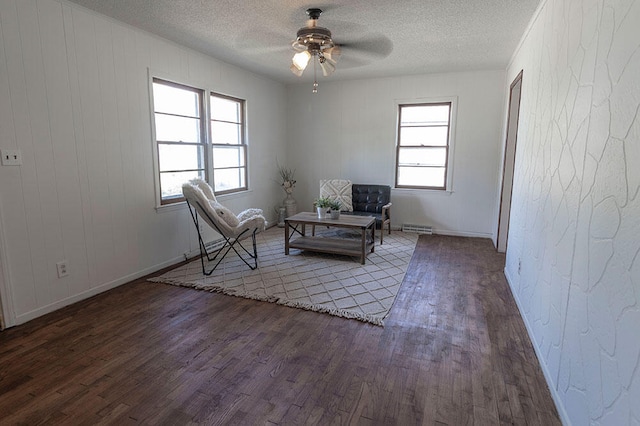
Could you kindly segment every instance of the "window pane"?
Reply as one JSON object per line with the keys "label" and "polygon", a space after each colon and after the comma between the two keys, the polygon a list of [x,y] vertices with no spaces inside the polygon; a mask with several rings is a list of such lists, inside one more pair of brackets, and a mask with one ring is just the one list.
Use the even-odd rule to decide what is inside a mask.
{"label": "window pane", "polygon": [[197,92],[160,83],[154,81],[153,88],[154,108],[155,112],[183,115],[184,116],[199,117],[199,93]]}
{"label": "window pane", "polygon": [[156,113],[155,115],[156,133],[156,141],[195,142],[200,142],[200,130],[199,119],[170,116]]}
{"label": "window pane", "polygon": [[161,189],[161,195],[163,199],[168,198],[182,198],[182,184],[192,179],[199,177],[205,179],[204,171],[190,171],[188,172],[176,172],[160,173]]}
{"label": "window pane", "polygon": [[401,106],[401,125],[405,125],[409,124],[414,125],[437,125],[435,124],[446,125],[449,121],[449,112],[450,106],[449,104],[441,105],[434,105]]}
{"label": "window pane", "polygon": [[422,145],[441,146],[447,146],[448,126],[440,126],[438,127],[400,127],[400,145],[409,145],[418,146]]}
{"label": "window pane", "polygon": [[182,170],[205,169],[205,164],[203,150],[203,146],[193,145],[175,145],[159,144],[158,147],[159,152],[160,168],[161,172]]}
{"label": "window pane", "polygon": [[226,191],[245,187],[245,168],[235,168],[233,169],[228,169],[214,170],[214,178],[215,186],[214,191]]}
{"label": "window pane", "polygon": [[444,167],[446,164],[446,148],[400,148],[398,155],[398,164],[401,166],[411,165],[434,166]]}
{"label": "window pane", "polygon": [[244,147],[213,147],[213,153],[214,169],[222,168],[237,167],[241,167],[245,165]]}
{"label": "window pane", "polygon": [[398,175],[397,182],[398,186],[406,186],[429,187],[444,188],[445,184],[445,167],[398,167]]}
{"label": "window pane", "polygon": [[237,145],[242,143],[241,136],[241,125],[237,124],[222,122],[213,121],[211,124],[212,126],[212,144],[230,144]]}
{"label": "window pane", "polygon": [[212,95],[211,98],[211,119],[238,123],[241,122],[241,104],[240,102]]}

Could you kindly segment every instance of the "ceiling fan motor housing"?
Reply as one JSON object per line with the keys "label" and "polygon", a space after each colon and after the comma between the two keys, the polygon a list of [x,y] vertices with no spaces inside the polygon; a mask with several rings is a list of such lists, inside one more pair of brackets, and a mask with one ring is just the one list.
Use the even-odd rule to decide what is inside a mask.
{"label": "ceiling fan motor housing", "polygon": [[301,28],[297,33],[297,37],[293,44],[293,48],[298,51],[303,50],[308,50],[312,53],[317,52],[323,49],[329,48],[334,46],[334,43],[331,38],[331,33],[328,29],[320,27],[314,27],[312,28]]}
{"label": "ceiling fan motor housing", "polygon": [[326,28],[317,26],[317,21],[323,10],[316,8],[309,8],[306,12],[310,19],[308,21],[306,27],[300,28],[297,32],[297,39],[291,44],[296,51],[302,51],[307,50],[312,54],[318,54],[323,50],[336,46],[332,39],[332,33]]}

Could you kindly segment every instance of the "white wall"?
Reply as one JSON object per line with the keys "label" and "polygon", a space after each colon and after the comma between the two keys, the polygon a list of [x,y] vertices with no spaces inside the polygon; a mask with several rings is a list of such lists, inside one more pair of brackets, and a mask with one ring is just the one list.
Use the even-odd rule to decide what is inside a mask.
{"label": "white wall", "polygon": [[508,83],[524,68],[522,100],[506,273],[562,416],[566,424],[628,425],[640,423],[640,116],[640,1],[583,0],[546,0],[508,71]]}
{"label": "white wall", "polygon": [[297,169],[298,182],[295,196],[302,208],[310,209],[319,191],[319,180],[331,178],[349,179],[356,183],[369,183],[394,185],[397,106],[398,102],[425,101],[447,97],[457,97],[457,109],[453,169],[453,192],[414,190],[392,190],[392,226],[399,227],[404,223],[431,225],[435,232],[451,234],[490,237],[494,233],[494,227],[500,157],[504,75],[502,71],[451,73],[337,82],[320,81],[319,93],[311,94],[311,84],[307,83],[288,87],[287,108],[288,112],[287,133],[290,166]]}
{"label": "white wall", "polygon": [[[273,181],[277,173],[274,164],[276,155],[285,157],[285,91],[284,86],[155,37],[74,5],[54,0],[0,0],[0,148],[21,149],[24,165],[0,167],[0,216],[5,239],[4,268],[8,288],[2,295],[5,302],[10,291],[14,315],[7,320],[11,324],[20,323],[172,263],[197,247],[190,217],[185,206],[156,211],[149,97],[148,69],[181,82],[196,84],[247,100],[251,192],[227,197],[225,202],[236,212],[246,207],[260,207],[270,212],[282,191]],[[56,262],[64,259],[69,261],[70,276],[57,279]]]}

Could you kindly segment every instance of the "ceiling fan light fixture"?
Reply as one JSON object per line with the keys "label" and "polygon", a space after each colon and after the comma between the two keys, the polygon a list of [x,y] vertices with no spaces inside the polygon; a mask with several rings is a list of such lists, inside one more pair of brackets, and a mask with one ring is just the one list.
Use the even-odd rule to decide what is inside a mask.
{"label": "ceiling fan light fixture", "polygon": [[297,32],[296,39],[291,43],[292,47],[296,52],[293,57],[290,69],[296,76],[301,76],[308,64],[310,60],[313,60],[314,70],[314,86],[313,93],[317,93],[318,84],[315,78],[315,66],[317,61],[325,77],[330,75],[336,70],[335,66],[341,54],[341,50],[332,39],[332,34],[328,29],[318,26],[317,22],[323,10],[315,8],[311,8],[306,11],[309,18],[305,27],[300,28]]}
{"label": "ceiling fan light fixture", "polygon": [[310,52],[306,50],[296,53],[293,57],[292,62],[292,66],[299,70],[301,75],[306,68],[311,57]]}
{"label": "ceiling fan light fixture", "polygon": [[303,70],[298,69],[298,68],[293,62],[290,67],[291,72],[295,75],[299,77],[301,77],[303,73]]}
{"label": "ceiling fan light fixture", "polygon": [[319,63],[323,73],[323,76],[327,77],[335,71],[335,66],[328,60],[323,56],[319,58]]}
{"label": "ceiling fan light fixture", "polygon": [[336,45],[332,47],[324,50],[323,51],[323,56],[330,62],[334,65],[336,64],[339,59],[341,54],[341,50],[339,46]]}

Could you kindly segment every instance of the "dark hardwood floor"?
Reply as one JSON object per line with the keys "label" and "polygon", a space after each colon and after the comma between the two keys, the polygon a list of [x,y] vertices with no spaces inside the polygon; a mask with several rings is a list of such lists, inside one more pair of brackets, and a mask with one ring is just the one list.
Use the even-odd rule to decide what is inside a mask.
{"label": "dark hardwood floor", "polygon": [[495,252],[490,240],[440,236],[421,236],[404,282],[384,328],[352,320],[260,302],[138,280],[0,333],[0,424],[239,424],[486,425],[554,425],[560,422],[533,349],[502,272],[505,257]]}

